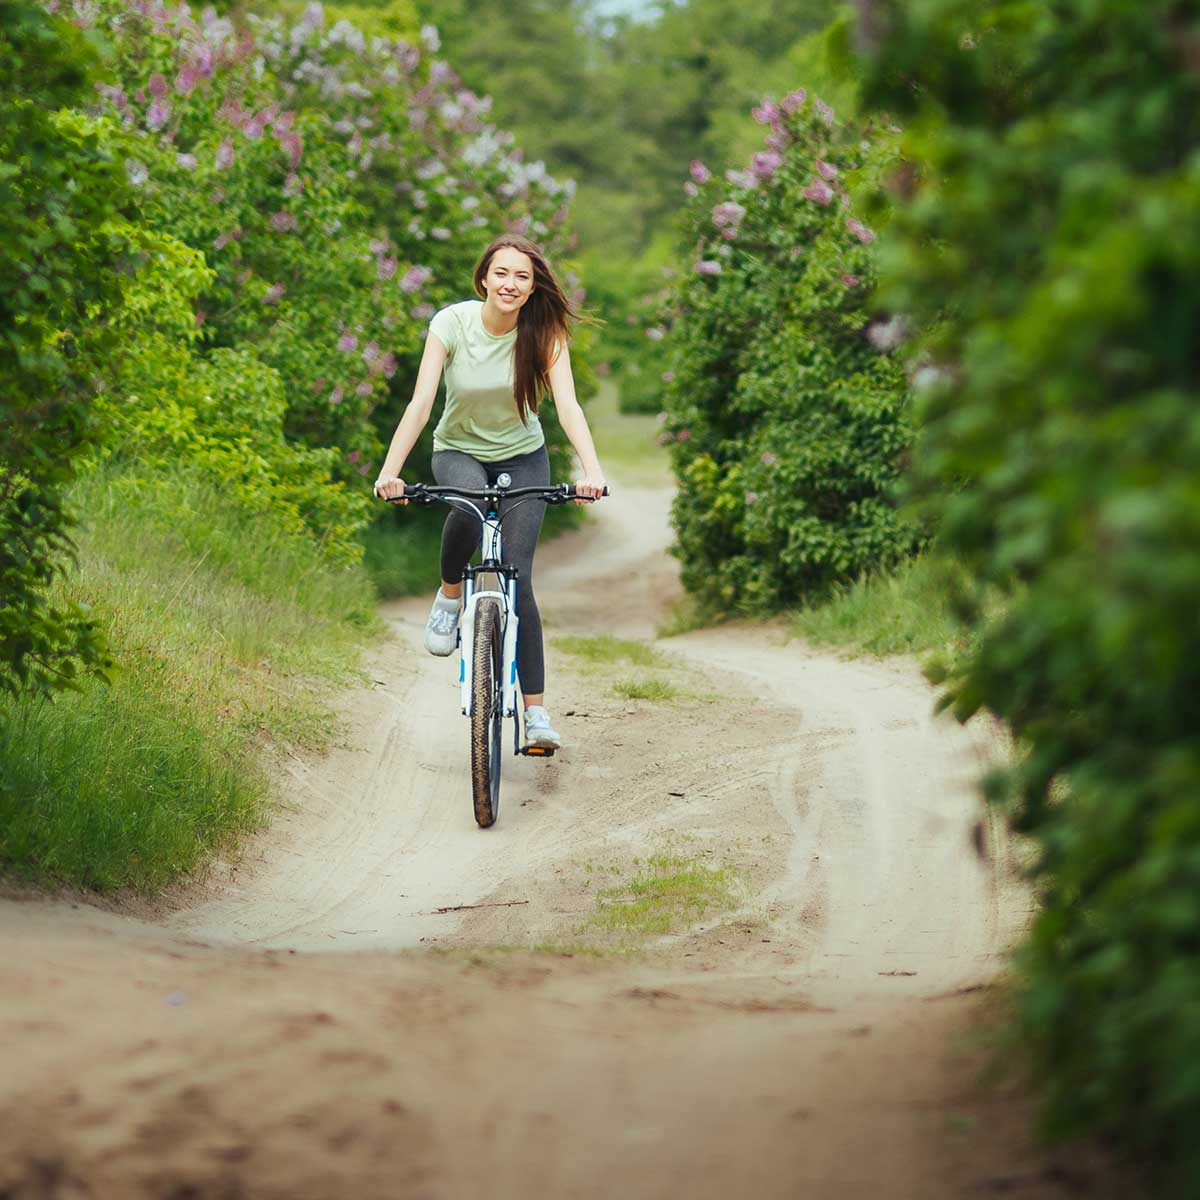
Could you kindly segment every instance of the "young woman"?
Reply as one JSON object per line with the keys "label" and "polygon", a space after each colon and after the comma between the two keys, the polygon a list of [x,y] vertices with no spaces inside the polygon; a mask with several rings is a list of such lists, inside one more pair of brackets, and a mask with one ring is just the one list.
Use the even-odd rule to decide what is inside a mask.
{"label": "young woman", "polygon": [[[606,484],[584,413],[577,401],[569,357],[569,320],[579,319],[538,247],[522,237],[505,235],[492,242],[474,269],[474,290],[483,300],[466,300],[443,309],[433,316],[412,398],[396,430],[375,485],[376,494],[387,499],[402,496],[404,464],[432,412],[440,377],[445,367],[446,404],[434,434],[433,474],[438,485],[480,489],[507,471],[514,487],[549,485],[550,475],[544,436],[537,414],[539,396],[550,391],[560,422],[582,466],[583,476],[576,485],[578,495],[599,499]],[[518,566],[518,610],[520,614],[518,673],[525,704],[526,744],[554,748],[562,744],[544,705],[544,664],[541,619],[532,587],[532,561],[544,513],[542,502],[517,506],[504,525],[504,557]],[[454,651],[463,587],[463,572],[480,540],[477,519],[452,510],[443,528],[440,563],[441,583],[426,626],[424,640],[428,652],[445,657]]]}

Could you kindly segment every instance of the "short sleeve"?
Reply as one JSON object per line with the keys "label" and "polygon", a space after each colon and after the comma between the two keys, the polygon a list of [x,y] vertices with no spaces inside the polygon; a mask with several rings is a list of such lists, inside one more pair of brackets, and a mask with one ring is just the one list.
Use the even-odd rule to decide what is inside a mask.
{"label": "short sleeve", "polygon": [[448,307],[437,312],[430,321],[429,332],[435,334],[446,348],[449,354],[453,354],[458,338],[458,323],[452,309]]}

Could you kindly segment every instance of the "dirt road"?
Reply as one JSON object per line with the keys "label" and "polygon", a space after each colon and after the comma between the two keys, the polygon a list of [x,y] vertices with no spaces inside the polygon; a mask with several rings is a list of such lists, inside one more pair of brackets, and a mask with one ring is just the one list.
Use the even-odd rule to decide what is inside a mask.
{"label": "dirt road", "polygon": [[[982,819],[970,782],[1004,747],[984,724],[964,729],[931,715],[932,693],[913,666],[843,661],[785,641],[781,630],[727,626],[660,641],[658,665],[588,664],[554,645],[565,634],[648,639],[675,590],[663,489],[625,488],[598,509],[592,524],[541,551],[538,588],[550,638],[550,702],[570,746],[551,761],[509,760],[499,825],[481,832],[472,821],[453,665],[418,652],[425,600],[387,609],[394,636],[367,664],[371,682],[343,697],[344,746],[322,759],[281,756],[281,812],[239,859],[141,917],[25,898],[0,901],[1,1197],[730,1197],[1106,1196],[1095,1167],[1032,1147],[1019,1085],[982,1086],[981,997],[1029,912],[1003,832]],[[655,860],[722,885],[664,932],[604,924]],[[640,672],[661,682],[661,701],[623,700],[613,687]]]}

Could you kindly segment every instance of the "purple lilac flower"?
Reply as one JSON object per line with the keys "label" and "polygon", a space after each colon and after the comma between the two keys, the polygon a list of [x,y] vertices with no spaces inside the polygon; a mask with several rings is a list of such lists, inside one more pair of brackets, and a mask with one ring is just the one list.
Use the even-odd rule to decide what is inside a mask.
{"label": "purple lilac flower", "polygon": [[827,104],[818,98],[814,100],[814,105],[821,120],[828,126],[832,127],[835,117],[834,110]]}
{"label": "purple lilac flower", "polygon": [[699,188],[695,182],[688,180],[683,185],[684,193],[690,198],[695,198],[699,193]]}
{"label": "purple lilac flower", "polygon": [[412,310],[411,314],[414,319],[422,321],[426,320],[433,316],[435,310],[433,305],[427,302],[416,305]]}
{"label": "purple lilac flower", "polygon": [[370,396],[372,392],[372,385],[369,380],[362,380],[355,388],[356,395],[365,398]]}
{"label": "purple lilac flower", "polygon": [[765,182],[771,178],[783,161],[782,155],[773,151],[755,153],[752,162],[751,171],[760,182]]}
{"label": "purple lilac flower", "polygon": [[811,200],[823,206],[829,205],[834,195],[833,190],[822,180],[814,179],[808,187],[802,190],[802,195]]}
{"label": "purple lilac flower", "polygon": [[285,180],[283,188],[283,192],[285,196],[292,197],[299,195],[303,190],[303,182],[299,176],[294,172],[289,172]]}
{"label": "purple lilac flower", "polygon": [[723,269],[721,263],[716,260],[702,260],[696,263],[695,269],[698,274],[712,276],[716,276],[721,274]]}
{"label": "purple lilac flower", "polygon": [[755,121],[761,124],[770,124],[778,119],[779,111],[771,98],[765,96],[760,105],[755,107],[752,111],[752,115]]}
{"label": "purple lilac flower", "polygon": [[196,67],[189,63],[185,63],[177,73],[174,83],[175,91],[181,95],[189,95],[195,88],[199,78],[199,72]]}
{"label": "purple lilac flower", "polygon": [[714,224],[719,228],[738,227],[745,215],[746,209],[732,200],[713,207],[712,218]]}
{"label": "purple lilac flower", "polygon": [[213,244],[214,249],[218,251],[223,250],[229,243],[231,239],[230,234],[226,232],[222,232],[214,239]]}
{"label": "purple lilac flower", "polygon": [[767,451],[760,455],[760,462],[767,466],[775,465],[779,460],[779,456],[773,452]]}
{"label": "purple lilac flower", "polygon": [[347,352],[352,352],[357,348],[358,342],[357,336],[351,331],[345,331],[340,337],[337,344],[340,351]]}
{"label": "purple lilac flower", "polygon": [[300,135],[293,130],[287,129],[280,131],[277,126],[276,133],[276,140],[288,159],[289,165],[293,168],[298,164],[302,156],[302,140]]}
{"label": "purple lilac flower", "polygon": [[748,491],[745,495],[745,502],[748,506],[757,503],[760,497],[758,493],[754,491]]}
{"label": "purple lilac flower", "polygon": [[784,96],[781,102],[780,107],[785,114],[791,114],[798,110],[805,102],[807,98],[807,93],[805,88],[799,88]]}
{"label": "purple lilac flower", "polygon": [[394,354],[389,351],[379,361],[378,366],[383,375],[389,379],[394,376],[398,368],[398,362]]}
{"label": "purple lilac flower", "polygon": [[382,352],[380,347],[376,341],[372,340],[365,345],[362,351],[362,358],[365,364],[369,366],[376,362],[381,356]]}
{"label": "purple lilac flower", "polygon": [[243,135],[250,140],[258,140],[262,135],[264,131],[264,123],[260,116],[252,116],[244,124],[242,128]]}
{"label": "purple lilac flower", "polygon": [[385,281],[390,280],[396,273],[398,266],[398,259],[394,256],[382,256],[377,260],[376,273],[377,280]]}
{"label": "purple lilac flower", "polygon": [[360,461],[361,455],[359,451],[355,450],[348,453],[346,457],[348,462],[352,464],[356,463]]}
{"label": "purple lilac flower", "polygon": [[330,395],[330,404],[335,405],[340,404],[344,397],[344,388],[339,384],[334,387]]}
{"label": "purple lilac flower", "polygon": [[691,430],[687,428],[680,430],[676,433],[676,440],[682,442],[690,440],[692,435]]}
{"label": "purple lilac flower", "polygon": [[171,110],[170,104],[155,100],[150,106],[147,113],[146,122],[148,129],[155,131],[159,130],[165,126],[170,118]]}
{"label": "purple lilac flower", "polygon": [[876,233],[857,220],[849,217],[846,222],[846,228],[865,244],[875,241]]}
{"label": "purple lilac flower", "polygon": [[432,276],[432,269],[428,267],[419,265],[411,267],[401,279],[399,286],[404,292],[411,294],[419,291]]}
{"label": "purple lilac flower", "polygon": [[819,174],[826,180],[834,180],[838,175],[838,170],[834,165],[819,159],[816,164]]}
{"label": "purple lilac flower", "polygon": [[168,85],[164,76],[158,72],[154,72],[150,77],[147,85],[149,93],[154,99],[161,100],[166,97],[168,90]]}
{"label": "purple lilac flower", "polygon": [[662,381],[669,384],[675,380],[675,373],[669,370],[662,373]]}
{"label": "purple lilac flower", "polygon": [[852,274],[843,273],[839,277],[842,283],[848,288],[854,288],[859,286],[860,281],[858,277]]}
{"label": "purple lilac flower", "polygon": [[706,167],[704,163],[697,159],[692,159],[689,166],[690,176],[693,182],[697,184],[705,184],[711,177],[711,171]]}
{"label": "purple lilac flower", "polygon": [[224,138],[220,144],[216,152],[215,159],[215,164],[218,169],[227,169],[233,165],[235,157],[232,142],[230,138]]}
{"label": "purple lilac flower", "polygon": [[270,216],[270,225],[278,232],[287,232],[297,229],[297,220],[294,214],[286,210],[280,210]]}
{"label": "purple lilac flower", "polygon": [[263,299],[263,303],[267,305],[275,305],[282,297],[286,290],[285,284],[277,282],[269,288]]}

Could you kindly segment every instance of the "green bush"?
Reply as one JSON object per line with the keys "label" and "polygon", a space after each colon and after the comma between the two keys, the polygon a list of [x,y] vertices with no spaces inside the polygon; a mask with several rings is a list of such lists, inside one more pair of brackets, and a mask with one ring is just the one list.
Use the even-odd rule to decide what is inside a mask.
{"label": "green bush", "polygon": [[883,130],[860,131],[837,124],[831,109],[799,90],[777,104],[765,99],[755,115],[770,126],[766,147],[746,171],[720,182],[695,163],[687,239],[697,250],[692,270],[678,288],[673,315],[665,439],[670,441],[679,488],[673,511],[684,585],[718,607],[761,611],[795,602],[834,583],[895,562],[911,553],[921,540],[918,530],[896,511],[889,494],[910,436],[905,374],[892,355],[906,333],[899,319],[879,310],[872,297],[874,232],[851,214],[845,181],[874,176],[891,158],[891,137]]}
{"label": "green bush", "polygon": [[70,520],[62,505],[62,492],[96,431],[89,405],[104,358],[117,346],[110,315],[120,310],[128,245],[115,223],[129,194],[123,170],[105,146],[103,126],[63,108],[81,101],[92,56],[77,31],[24,0],[0,7],[0,692],[48,691],[72,684],[79,670],[104,672],[108,663],[98,628],[84,608],[49,604],[46,588],[71,559]]}
{"label": "green bush", "polygon": [[1200,1195],[1200,778],[1197,719],[1200,684],[1200,432],[1196,330],[1200,325],[1200,12],[1194,2],[1066,0],[1058,4],[923,0],[871,5],[861,34],[870,56],[866,103],[891,106],[909,126],[906,148],[913,165],[891,178],[889,202],[900,207],[882,250],[883,299],[931,331],[918,353],[922,433],[914,455],[915,479],[950,548],[971,568],[978,586],[1009,593],[1004,614],[985,626],[977,646],[949,675],[949,697],[961,718],[985,705],[1011,724],[1027,749],[1019,764],[991,781],[991,792],[1036,839],[1042,908],[1020,959],[1025,979],[1020,1022],[1044,1078],[1048,1124],[1056,1133],[1099,1130],[1155,1166],[1165,1195]]}

